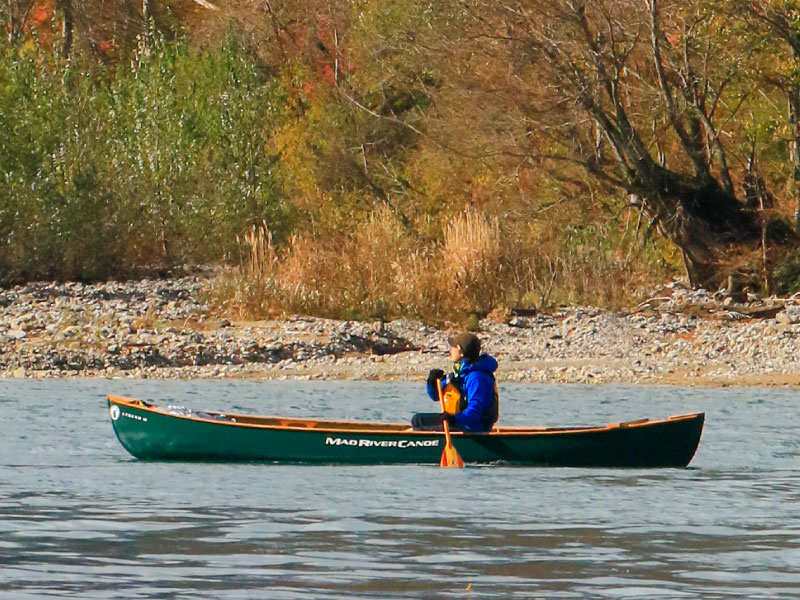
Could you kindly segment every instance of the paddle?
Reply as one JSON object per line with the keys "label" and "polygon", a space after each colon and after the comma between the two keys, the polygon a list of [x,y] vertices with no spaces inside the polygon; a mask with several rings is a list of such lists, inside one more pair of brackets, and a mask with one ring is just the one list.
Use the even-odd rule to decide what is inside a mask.
{"label": "paddle", "polygon": [[[443,419],[443,425],[445,436],[445,446],[440,461],[440,467],[458,467],[463,468],[465,464],[452,443],[449,427],[448,419]],[[445,407],[443,393],[441,384],[441,380],[437,379],[436,384],[438,393],[438,397],[442,411],[445,412]]]}

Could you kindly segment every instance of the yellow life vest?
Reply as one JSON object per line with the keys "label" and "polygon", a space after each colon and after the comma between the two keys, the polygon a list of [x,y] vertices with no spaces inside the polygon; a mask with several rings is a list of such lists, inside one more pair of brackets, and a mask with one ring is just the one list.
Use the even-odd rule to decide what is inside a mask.
{"label": "yellow life vest", "polygon": [[461,401],[461,392],[456,386],[451,383],[447,383],[443,392],[444,406],[444,411],[449,414],[455,414],[461,411],[460,407]]}
{"label": "yellow life vest", "polygon": [[[444,407],[444,411],[449,414],[455,414],[464,410],[466,406],[462,405],[462,393],[458,387],[452,383],[448,382],[443,393]],[[499,393],[497,385],[495,381],[494,390],[494,396],[495,398],[493,414],[490,415],[492,425],[497,422],[499,415]]]}

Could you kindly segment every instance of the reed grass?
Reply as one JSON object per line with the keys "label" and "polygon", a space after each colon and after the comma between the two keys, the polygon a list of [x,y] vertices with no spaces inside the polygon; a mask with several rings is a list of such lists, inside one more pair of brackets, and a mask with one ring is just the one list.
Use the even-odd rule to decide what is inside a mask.
{"label": "reed grass", "polygon": [[462,326],[475,325],[476,318],[490,314],[499,319],[508,319],[512,308],[545,308],[560,304],[579,304],[620,308],[636,300],[648,282],[625,240],[609,241],[615,228],[605,231],[594,229],[582,232],[578,241],[574,233],[552,232],[545,236],[523,240],[517,232],[504,232],[499,219],[471,210],[458,213],[443,222],[441,238],[432,240],[416,235],[385,204],[371,213],[350,232],[329,232],[325,235],[297,234],[278,250],[265,223],[240,239],[242,264],[225,272],[212,286],[218,306],[244,319],[299,313],[332,318],[367,319],[417,318],[430,323],[448,322]]}
{"label": "reed grass", "polygon": [[244,317],[264,316],[282,313],[301,313],[340,318],[378,319],[411,316],[430,321],[464,318],[471,313],[487,313],[516,291],[506,274],[514,272],[506,263],[510,258],[501,248],[499,222],[471,212],[456,215],[445,224],[442,241],[426,241],[404,226],[388,207],[382,206],[374,211],[350,233],[330,234],[324,237],[309,234],[293,236],[279,254],[275,249],[265,225],[254,229],[240,240],[244,261],[216,284],[220,304]]}

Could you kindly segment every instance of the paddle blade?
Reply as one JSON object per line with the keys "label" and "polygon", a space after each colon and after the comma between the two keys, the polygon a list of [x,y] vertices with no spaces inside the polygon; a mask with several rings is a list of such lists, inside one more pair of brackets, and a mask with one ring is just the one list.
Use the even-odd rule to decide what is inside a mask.
{"label": "paddle blade", "polygon": [[450,444],[446,444],[440,460],[440,467],[456,467],[461,468],[465,467],[463,460],[451,442]]}

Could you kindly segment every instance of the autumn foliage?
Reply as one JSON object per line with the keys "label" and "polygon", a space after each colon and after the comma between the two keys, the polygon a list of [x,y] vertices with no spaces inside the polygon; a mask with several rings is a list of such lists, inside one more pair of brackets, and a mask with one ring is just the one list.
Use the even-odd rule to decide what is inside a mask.
{"label": "autumn foliage", "polygon": [[686,276],[697,285],[720,287],[734,274],[749,285],[772,292],[795,289],[795,215],[800,205],[800,36],[794,9],[782,2],[615,0],[492,3],[446,0],[442,2],[200,1],[110,3],[97,0],[11,0],[0,9],[6,34],[0,50],[0,175],[0,280],[12,282],[35,278],[90,279],[133,276],[198,263],[217,263],[224,269],[213,294],[225,309],[249,316],[294,312],[367,318],[414,315],[433,320],[460,319],[504,309],[580,302],[617,307],[630,304],[667,277]]}

